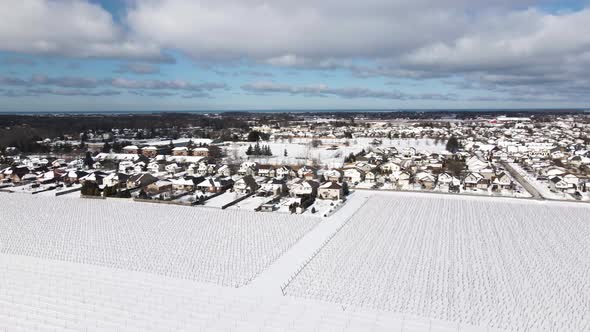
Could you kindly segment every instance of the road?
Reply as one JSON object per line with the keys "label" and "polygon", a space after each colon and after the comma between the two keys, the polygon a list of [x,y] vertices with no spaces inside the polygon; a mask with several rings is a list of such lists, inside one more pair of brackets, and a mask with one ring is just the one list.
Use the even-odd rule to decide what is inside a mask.
{"label": "road", "polygon": [[522,187],[526,190],[536,199],[543,200],[545,199],[538,190],[527,181],[522,175],[512,168],[512,166],[505,162],[501,162],[500,164],[507,170],[516,181],[520,183]]}

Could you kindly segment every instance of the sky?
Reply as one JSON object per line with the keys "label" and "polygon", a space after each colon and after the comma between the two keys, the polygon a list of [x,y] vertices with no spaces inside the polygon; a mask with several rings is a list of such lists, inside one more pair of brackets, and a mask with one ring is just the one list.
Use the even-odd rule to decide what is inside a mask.
{"label": "sky", "polygon": [[185,110],[452,109],[525,108],[590,108],[590,1],[474,0],[271,0],[0,0],[0,100],[0,112],[70,111]]}

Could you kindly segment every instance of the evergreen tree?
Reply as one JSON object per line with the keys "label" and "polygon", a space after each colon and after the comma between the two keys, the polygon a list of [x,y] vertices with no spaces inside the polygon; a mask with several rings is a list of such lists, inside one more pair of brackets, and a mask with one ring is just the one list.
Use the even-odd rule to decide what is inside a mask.
{"label": "evergreen tree", "polygon": [[103,144],[102,152],[107,153],[109,153],[111,149],[111,145],[107,142],[105,142],[104,146]]}
{"label": "evergreen tree", "polygon": [[94,168],[93,167],[94,161],[90,152],[86,152],[86,155],[84,159],[84,166],[86,166],[90,169]]}
{"label": "evergreen tree", "polygon": [[254,155],[261,155],[261,148],[258,142],[257,142],[254,147]]}
{"label": "evergreen tree", "polygon": [[454,153],[458,151],[461,147],[459,142],[455,136],[451,136],[447,142],[446,146],[446,150],[451,152]]}
{"label": "evergreen tree", "polygon": [[287,149],[284,149],[284,157],[287,157],[288,156]]}
{"label": "evergreen tree", "polygon": [[248,149],[246,151],[246,155],[250,156],[251,155],[253,154],[253,150],[252,145],[249,145]]}

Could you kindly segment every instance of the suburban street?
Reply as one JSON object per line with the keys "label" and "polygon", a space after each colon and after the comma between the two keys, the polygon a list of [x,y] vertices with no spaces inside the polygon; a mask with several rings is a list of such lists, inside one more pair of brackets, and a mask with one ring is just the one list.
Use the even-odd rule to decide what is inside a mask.
{"label": "suburban street", "polygon": [[503,162],[499,163],[507,170],[516,181],[520,183],[522,187],[529,192],[535,199],[543,200],[545,199],[537,189],[529,183],[526,179],[507,163]]}

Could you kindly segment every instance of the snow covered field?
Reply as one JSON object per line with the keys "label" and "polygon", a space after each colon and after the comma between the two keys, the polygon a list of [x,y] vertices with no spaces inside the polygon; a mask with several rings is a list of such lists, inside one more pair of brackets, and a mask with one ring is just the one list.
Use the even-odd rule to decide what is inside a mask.
{"label": "snow covered field", "polygon": [[140,271],[234,287],[246,284],[276,259],[318,222],[319,218],[237,211],[135,203],[129,201],[80,199],[76,200],[0,193],[0,253],[14,254],[105,266],[134,271]]}
{"label": "snow covered field", "polygon": [[429,194],[392,193],[374,195],[298,275],[286,289],[287,295],[329,301],[355,307],[372,308],[450,321],[518,331],[589,331],[590,325],[590,205],[569,203],[525,201],[497,198],[445,196]]}
{"label": "snow covered field", "polygon": [[[343,139],[320,139],[322,145],[315,147],[311,146],[312,139],[296,138],[290,142],[285,139],[281,139],[274,141],[264,142],[260,142],[261,145],[268,145],[274,156],[257,158],[252,157],[249,159],[263,164],[282,165],[304,165],[306,160],[314,160],[318,165],[333,168],[337,168],[342,166],[344,162],[344,158],[351,153],[359,153],[364,149],[367,151],[374,147],[371,143],[374,138],[364,138]],[[434,139],[383,139],[382,147],[394,147],[399,150],[409,147],[413,147],[420,151],[426,151],[440,153],[445,152],[445,144],[440,143],[436,145]],[[247,160],[246,151],[249,145],[253,145],[253,143],[245,143],[232,143],[225,147],[227,155],[231,158],[237,157],[238,159]],[[284,150],[287,150],[287,156],[284,156]],[[332,149],[331,146],[336,146],[336,149]]]}
{"label": "snow covered field", "polygon": [[481,327],[475,327],[368,309],[344,310],[336,304],[287,297],[269,298],[244,293],[239,289],[222,287],[138,272],[134,272],[89,265],[19,256],[0,254],[0,331],[151,331],[237,331],[241,332],[258,331],[361,331],[414,332],[418,331],[447,332],[459,331],[463,332],[492,331]]}

